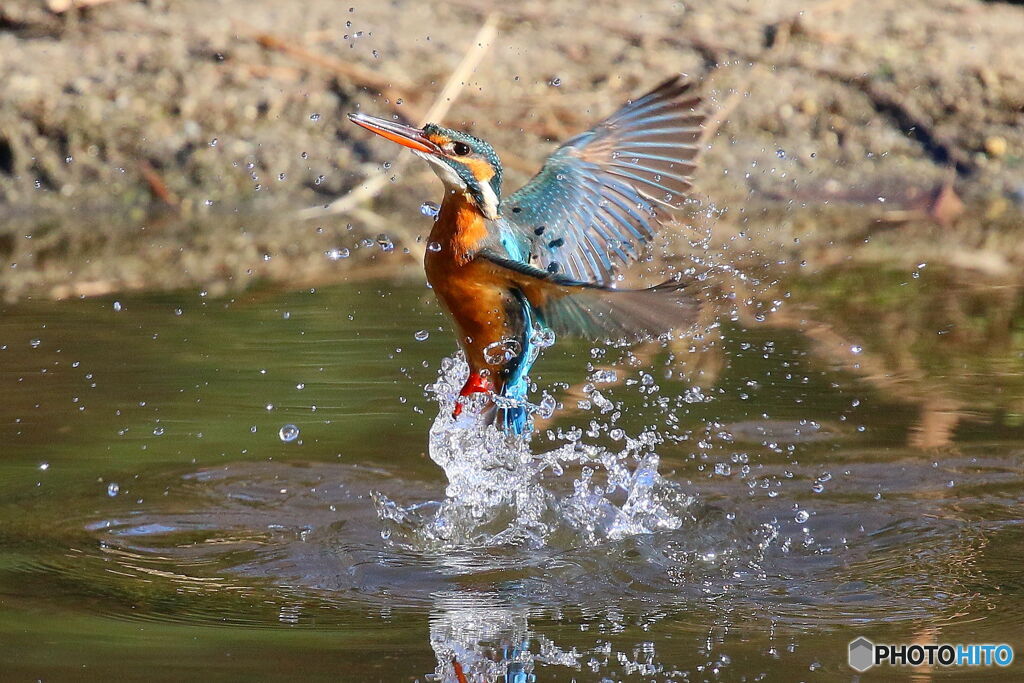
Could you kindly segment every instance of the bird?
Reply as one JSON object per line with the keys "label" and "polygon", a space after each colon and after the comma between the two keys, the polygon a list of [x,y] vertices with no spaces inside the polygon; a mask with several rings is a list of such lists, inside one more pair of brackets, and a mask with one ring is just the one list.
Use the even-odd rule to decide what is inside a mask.
{"label": "bird", "polygon": [[526,401],[529,373],[540,349],[562,335],[628,343],[692,326],[700,310],[697,300],[678,277],[645,289],[618,289],[619,270],[643,257],[656,232],[673,221],[691,189],[700,151],[705,113],[693,82],[677,74],[638,98],[628,101],[610,117],[565,142],[549,156],[538,173],[519,190],[503,196],[503,168],[492,145],[467,132],[431,123],[419,128],[357,112],[349,114],[350,121],[409,150],[427,162],[444,184],[445,192],[429,236],[424,258],[426,279],[452,323],[470,371],[452,413],[455,418],[474,394],[486,394],[481,416],[504,432],[519,435],[533,429]]}

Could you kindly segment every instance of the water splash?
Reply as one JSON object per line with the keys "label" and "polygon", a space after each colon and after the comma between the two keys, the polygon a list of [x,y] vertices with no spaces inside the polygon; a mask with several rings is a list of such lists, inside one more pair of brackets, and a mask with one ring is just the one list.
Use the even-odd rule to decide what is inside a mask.
{"label": "water splash", "polygon": [[[661,441],[655,433],[644,433],[634,438],[621,434],[622,449],[614,450],[583,442],[581,433],[551,451],[533,453],[530,434],[519,436],[505,434],[487,423],[486,397],[473,397],[458,419],[451,416],[469,369],[461,355],[443,360],[436,382],[427,388],[439,404],[439,413],[430,431],[429,455],[444,471],[448,480],[444,500],[403,507],[379,493],[374,497],[388,538],[418,548],[492,547],[511,544],[533,547],[553,546],[571,548],[681,527],[694,499],[674,483],[663,478],[658,471],[659,457],[653,448]],[[549,413],[555,400],[545,393],[539,405],[520,401],[531,415]]]}

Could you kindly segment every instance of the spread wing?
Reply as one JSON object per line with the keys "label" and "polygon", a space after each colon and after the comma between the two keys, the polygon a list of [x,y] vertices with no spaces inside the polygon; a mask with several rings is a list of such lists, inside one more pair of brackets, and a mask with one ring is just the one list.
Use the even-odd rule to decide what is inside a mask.
{"label": "spread wing", "polygon": [[551,272],[565,272],[579,281],[608,282],[616,266],[638,259],[658,228],[669,216],[669,210],[680,207],[691,184],[691,175],[695,171],[704,115],[697,111],[701,99],[691,92],[692,84],[677,76],[624,107],[594,128],[569,140],[552,154],[536,177],[501,203],[502,234],[510,254],[521,253],[531,263]]}

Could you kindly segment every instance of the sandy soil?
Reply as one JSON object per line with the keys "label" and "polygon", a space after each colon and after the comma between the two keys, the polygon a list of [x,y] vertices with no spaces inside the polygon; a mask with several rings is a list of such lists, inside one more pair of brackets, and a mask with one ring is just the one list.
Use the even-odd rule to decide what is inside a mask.
{"label": "sandy soil", "polygon": [[[83,240],[130,241],[146,218],[166,213],[188,221],[231,214],[284,215],[264,230],[283,241],[303,223],[294,213],[303,207],[320,206],[382,172],[396,177],[355,213],[318,221],[333,237],[351,223],[355,232],[372,236],[386,228],[402,240],[419,232],[395,227],[391,215],[411,216],[420,202],[438,194],[430,173],[348,123],[343,114],[356,109],[415,120],[424,115],[493,7],[479,0],[412,2],[204,0],[119,0],[54,16],[40,0],[6,0],[0,8],[0,175],[0,259],[20,260],[23,273],[42,269],[37,246],[20,245],[18,235],[48,215],[51,253],[79,249]],[[935,210],[935,192],[944,183],[969,203],[978,222],[1006,222],[1024,200],[1024,7],[997,2],[880,0],[867,4],[845,0],[690,3],[571,1],[506,3],[496,38],[458,94],[444,122],[472,130],[495,145],[509,170],[509,188],[528,177],[557,141],[585,128],[624,100],[678,71],[697,79],[721,121],[699,179],[699,193],[734,212],[742,204],[818,205],[841,202],[951,221],[958,211]],[[51,275],[31,281],[57,286]]]}

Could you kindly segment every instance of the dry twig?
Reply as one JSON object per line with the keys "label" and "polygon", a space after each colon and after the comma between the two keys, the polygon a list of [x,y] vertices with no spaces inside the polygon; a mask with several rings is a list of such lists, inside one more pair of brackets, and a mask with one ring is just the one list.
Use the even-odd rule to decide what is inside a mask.
{"label": "dry twig", "polygon": [[[496,35],[500,14],[496,12],[489,15],[479,30],[470,46],[427,112],[419,121],[421,125],[444,118],[452,105],[458,97],[470,75],[477,67]],[[388,181],[388,174],[381,174],[372,177],[359,186],[325,206],[311,207],[300,211],[299,218],[310,219],[346,212],[368,199],[378,194]],[[395,165],[393,170],[397,170],[406,164],[408,157],[402,157]]]}
{"label": "dry twig", "polygon": [[340,60],[329,56],[318,54],[287,42],[283,39],[267,33],[262,33],[256,36],[256,41],[265,49],[277,51],[337,75],[356,84],[370,88],[379,92],[386,98],[392,101],[408,97],[412,89],[411,85],[391,77],[385,77],[360,65]]}
{"label": "dry twig", "polygon": [[63,13],[73,9],[83,8],[91,6],[103,4],[115,0],[47,0],[46,5],[48,10],[56,14]]}
{"label": "dry twig", "polygon": [[143,160],[138,163],[140,173],[154,196],[168,207],[176,211],[180,208],[180,203],[178,198],[166,184],[155,168],[147,160]]}

